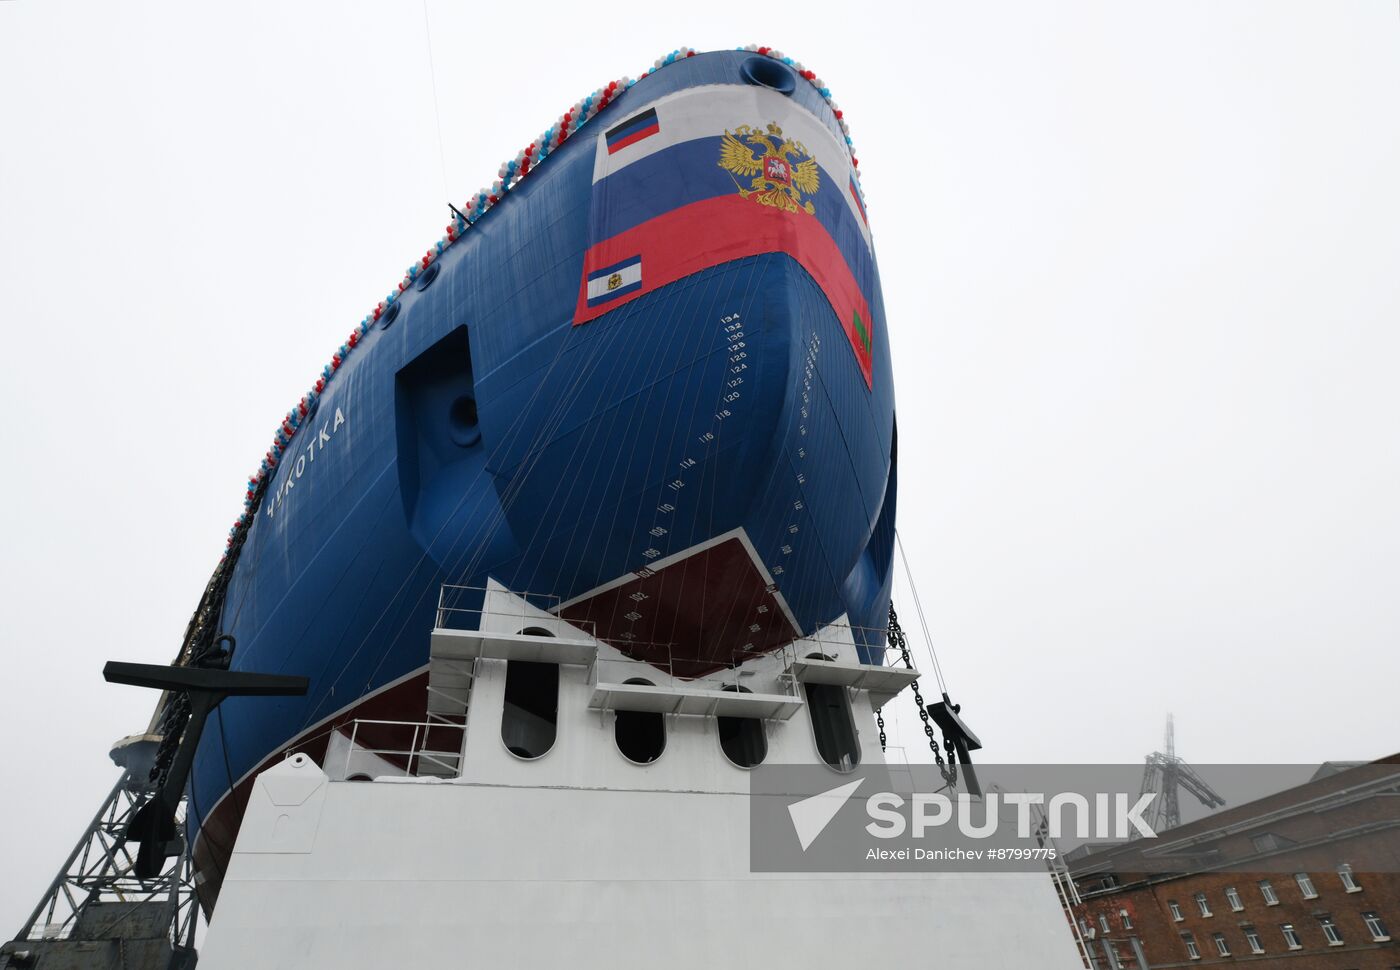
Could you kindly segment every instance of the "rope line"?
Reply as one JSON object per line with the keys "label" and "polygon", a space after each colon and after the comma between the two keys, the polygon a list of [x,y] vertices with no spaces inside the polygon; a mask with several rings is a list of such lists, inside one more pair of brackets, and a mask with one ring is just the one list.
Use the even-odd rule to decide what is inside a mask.
{"label": "rope line", "polygon": [[427,51],[438,146],[445,199],[451,196],[448,181],[441,121],[441,116],[437,84],[427,0],[423,0],[422,5],[425,30],[425,40]]}
{"label": "rope line", "polygon": [[918,590],[897,528],[895,534],[896,545],[907,577],[921,627],[930,657],[934,673],[942,693],[947,694],[947,686],[921,603]]}

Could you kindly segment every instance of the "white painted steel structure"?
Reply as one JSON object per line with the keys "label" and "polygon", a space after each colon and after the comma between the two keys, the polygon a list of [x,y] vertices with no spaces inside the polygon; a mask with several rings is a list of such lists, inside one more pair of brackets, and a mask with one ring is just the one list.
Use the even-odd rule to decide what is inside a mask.
{"label": "white painted steel structure", "polygon": [[[642,667],[576,629],[558,631],[560,671],[556,741],[543,756],[526,761],[509,752],[500,737],[507,664],[515,649],[539,656],[539,644],[517,637],[523,602],[494,589],[480,623],[486,637],[435,637],[434,655],[456,666],[456,691],[466,708],[458,777],[409,776],[397,754],[352,748],[343,735],[327,756],[326,771],[301,754],[258,777],[201,956],[201,970],[472,966],[488,968],[815,968],[902,964],[953,968],[1067,970],[1082,966],[1050,874],[911,873],[847,874],[749,872],[749,772],[729,762],[719,744],[715,702],[766,717],[767,761],[782,763],[821,763],[804,702],[804,677],[842,684],[852,702],[862,762],[882,761],[870,698],[882,704],[902,678],[860,664],[852,641],[835,638],[684,683],[649,668],[653,687],[642,693],[620,690]],[[665,751],[654,762],[639,766],[617,750],[613,722],[618,709],[667,711]],[[816,666],[792,664],[811,653],[833,658]],[[725,684],[741,683],[752,693],[720,692]],[[358,773],[374,782],[341,781]]]}

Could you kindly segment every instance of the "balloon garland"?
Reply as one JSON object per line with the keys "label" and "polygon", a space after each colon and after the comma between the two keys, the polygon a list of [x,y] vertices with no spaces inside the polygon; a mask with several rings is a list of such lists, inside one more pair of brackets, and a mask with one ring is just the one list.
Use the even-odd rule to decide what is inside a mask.
{"label": "balloon garland", "polygon": [[[496,180],[470,197],[462,207],[453,209],[454,218],[441,238],[410,267],[396,287],[366,315],[324,367],[314,385],[283,418],[272,443],[246,487],[242,512],[231,528],[220,567],[234,546],[251,525],[261,493],[301,425],[314,410],[328,382],[373,326],[434,261],[473,224],[502,199],[516,185],[604,108],[638,81],[675,62],[694,56],[698,52],[683,46],[657,60],[636,80],[626,77],[608,83],[572,105],[554,123],[517,154],[499,167]],[[750,45],[739,49],[771,58],[789,66],[816,89],[831,108],[845,140],[854,168],[859,168],[849,128],[829,89],[799,62],[768,46]],[[859,193],[859,172],[854,180]]]}

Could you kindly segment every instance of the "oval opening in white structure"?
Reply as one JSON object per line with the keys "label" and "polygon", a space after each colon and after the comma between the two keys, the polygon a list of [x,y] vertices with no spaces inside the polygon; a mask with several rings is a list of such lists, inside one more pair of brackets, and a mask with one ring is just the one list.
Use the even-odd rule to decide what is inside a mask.
{"label": "oval opening in white structure", "polygon": [[[808,712],[819,754],[823,761],[831,767],[842,772],[851,771],[859,764],[860,754],[849,698],[845,687],[837,685],[806,683],[805,688]],[[808,655],[807,659],[830,660],[834,658],[819,653]]]}
{"label": "oval opening in white structure", "polygon": [[[665,750],[666,740],[665,715],[659,712],[619,710],[615,716],[615,741],[621,754],[634,764],[645,765],[656,761]],[[649,680],[634,678],[623,683],[633,685],[654,686]]]}
{"label": "oval opening in white structure", "polygon": [[505,693],[501,725],[501,738],[508,750],[517,757],[528,760],[541,757],[553,747],[557,731],[559,668],[557,664],[512,660],[507,662]]}
{"label": "oval opening in white structure", "polygon": [[[759,718],[730,716],[719,716],[717,720],[721,748],[726,758],[737,767],[748,769],[761,764],[766,757],[768,745],[763,721]],[[749,689],[739,685],[725,685],[722,689],[729,692],[752,693]]]}

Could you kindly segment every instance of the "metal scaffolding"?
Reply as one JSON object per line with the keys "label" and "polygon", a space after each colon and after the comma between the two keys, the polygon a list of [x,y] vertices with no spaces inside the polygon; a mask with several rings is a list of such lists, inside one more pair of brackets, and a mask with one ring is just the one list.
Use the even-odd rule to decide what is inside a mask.
{"label": "metal scaffolding", "polygon": [[[0,948],[0,970],[33,966],[41,960],[45,968],[123,967],[132,970],[185,970],[195,965],[194,941],[198,912],[187,838],[156,877],[144,879],[135,876],[136,845],[126,840],[132,816],[155,794],[147,773],[126,768],[98,810],[42,898],[14,940]],[[183,802],[180,814],[180,832],[185,832]]]}

